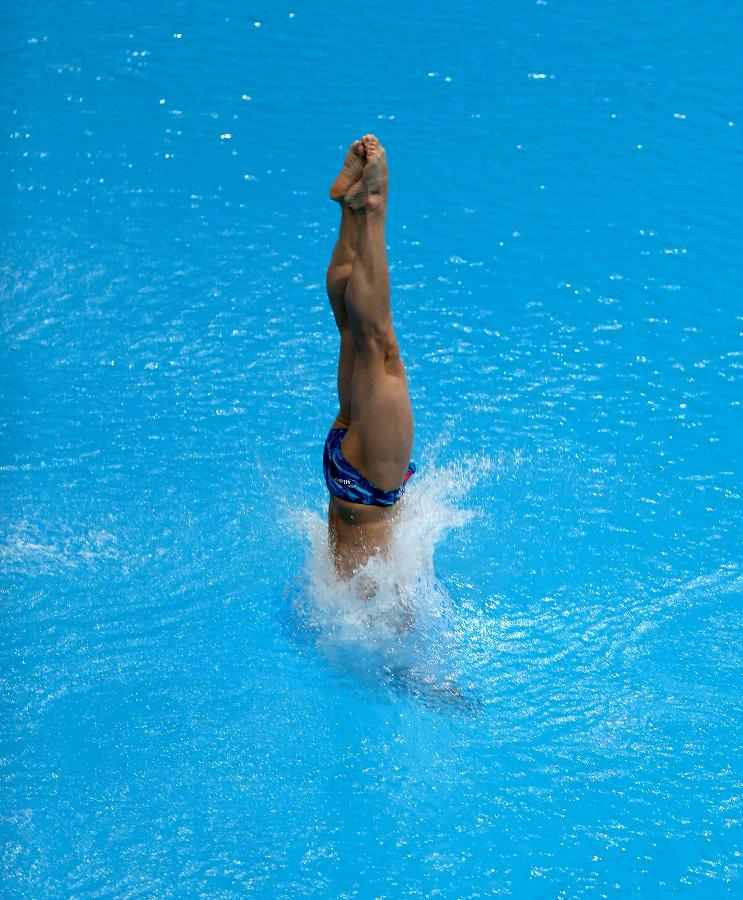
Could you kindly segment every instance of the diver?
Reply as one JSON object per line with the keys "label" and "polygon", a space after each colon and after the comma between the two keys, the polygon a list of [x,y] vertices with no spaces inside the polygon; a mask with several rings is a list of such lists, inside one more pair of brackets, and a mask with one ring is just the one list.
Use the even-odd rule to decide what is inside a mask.
{"label": "diver", "polygon": [[388,173],[385,150],[373,134],[352,143],[341,170],[330,189],[330,196],[341,208],[340,230],[327,271],[327,292],[341,339],[337,378],[339,411],[326,440],[323,459],[324,476],[330,495],[328,522],[329,538],[338,574],[349,577],[373,555],[387,553],[397,512],[395,506],[416,466],[410,460],[413,443],[413,419],[406,374],[392,322],[389,274],[385,237],[388,185]]}

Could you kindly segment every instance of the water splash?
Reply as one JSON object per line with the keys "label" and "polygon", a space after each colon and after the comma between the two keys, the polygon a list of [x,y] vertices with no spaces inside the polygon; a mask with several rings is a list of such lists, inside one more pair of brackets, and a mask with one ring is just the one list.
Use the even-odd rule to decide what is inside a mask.
{"label": "water splash", "polygon": [[308,544],[305,569],[288,592],[292,612],[301,629],[310,637],[327,661],[334,667],[371,683],[383,684],[440,704],[473,705],[457,684],[455,607],[445,587],[435,574],[434,557],[449,531],[465,527],[477,513],[462,506],[467,495],[479,478],[491,468],[488,459],[472,458],[444,467],[433,467],[410,484],[401,502],[388,557],[373,556],[347,580],[337,576],[328,542],[326,517],[306,507],[290,515],[290,523]]}

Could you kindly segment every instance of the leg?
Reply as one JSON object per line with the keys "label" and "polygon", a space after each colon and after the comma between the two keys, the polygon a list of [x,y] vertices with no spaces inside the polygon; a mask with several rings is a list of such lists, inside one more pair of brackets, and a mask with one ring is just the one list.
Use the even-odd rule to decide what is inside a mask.
{"label": "leg", "polygon": [[361,176],[364,164],[363,147],[361,141],[355,141],[351,146],[343,166],[330,191],[331,198],[341,202],[341,221],[339,235],[327,270],[326,283],[328,296],[340,336],[340,348],[337,379],[339,403],[339,413],[334,426],[348,428],[351,422],[351,386],[355,355],[355,347],[350,329],[345,303],[345,292],[353,267],[356,251],[357,232],[354,212],[342,201],[346,192]]}
{"label": "leg", "polygon": [[385,152],[375,137],[364,138],[366,164],[362,178],[345,198],[354,213],[357,233],[356,255],[346,289],[345,304],[355,355],[351,388],[351,425],[341,447],[346,458],[371,481],[385,490],[394,489],[403,482],[409,462],[413,440],[413,420],[406,375],[392,323],[389,276],[385,238],[387,186],[387,170]]}

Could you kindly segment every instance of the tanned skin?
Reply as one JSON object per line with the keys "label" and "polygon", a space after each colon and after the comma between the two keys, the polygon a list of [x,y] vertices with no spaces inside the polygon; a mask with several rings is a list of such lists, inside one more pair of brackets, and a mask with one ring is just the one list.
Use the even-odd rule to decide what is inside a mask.
{"label": "tanned skin", "polygon": [[[338,379],[339,412],[332,427],[347,429],[341,447],[344,456],[363,476],[383,490],[397,489],[405,480],[413,443],[413,419],[406,375],[392,321],[389,274],[385,237],[388,188],[388,173],[385,150],[373,134],[352,143],[343,165],[329,192],[340,208],[341,218],[338,237],[327,271],[327,291],[340,336]],[[351,503],[330,495],[329,516],[329,536],[339,574],[349,576],[374,554],[387,552],[397,508]]]}

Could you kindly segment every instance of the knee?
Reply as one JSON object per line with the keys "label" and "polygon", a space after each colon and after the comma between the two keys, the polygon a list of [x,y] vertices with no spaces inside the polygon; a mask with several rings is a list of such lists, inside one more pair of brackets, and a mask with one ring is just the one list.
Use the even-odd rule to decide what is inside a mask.
{"label": "knee", "polygon": [[395,359],[399,357],[399,346],[391,322],[384,325],[371,324],[355,332],[355,339],[357,352],[364,355],[380,357],[385,362]]}

